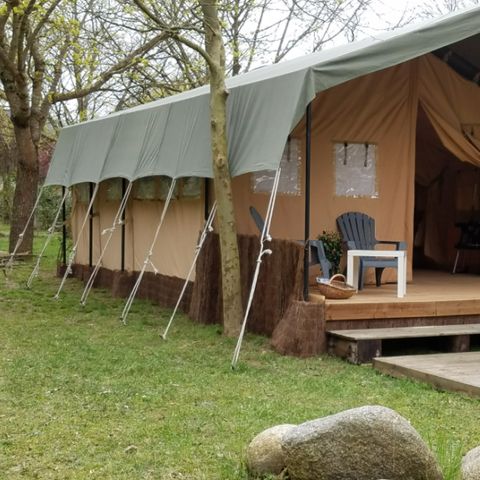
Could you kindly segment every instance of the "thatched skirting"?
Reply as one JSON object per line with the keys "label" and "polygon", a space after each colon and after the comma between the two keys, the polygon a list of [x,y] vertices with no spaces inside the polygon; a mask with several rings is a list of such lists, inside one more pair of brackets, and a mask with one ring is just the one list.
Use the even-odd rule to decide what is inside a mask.
{"label": "thatched skirting", "polygon": [[[184,279],[146,272],[144,275],[136,296],[136,298],[146,299],[163,307],[172,308],[175,306],[184,283]],[[113,296],[124,298],[129,295],[138,276],[138,272],[128,272],[114,271],[104,268],[100,268],[94,283],[94,287],[105,288],[111,290]],[[73,275],[86,283],[92,270],[89,266],[77,264],[73,266]],[[190,306],[193,283],[190,282],[181,303],[180,308],[183,312],[188,312]]]}
{"label": "thatched skirting", "polygon": [[[271,336],[276,326],[293,300],[301,298],[302,290],[303,254],[303,246],[291,241],[274,239],[268,247],[273,251],[272,255],[264,255],[262,264],[255,294],[247,325],[249,331],[265,335]],[[221,269],[220,260],[219,238],[217,234],[211,234],[207,238],[198,261],[196,269],[196,277],[189,314],[192,319],[202,324],[222,323]],[[259,252],[259,240],[258,236],[239,235],[238,240],[241,270],[242,297],[245,308]]]}
{"label": "thatched skirting", "polygon": [[274,330],[271,343],[273,348],[278,352],[285,355],[292,355],[300,357],[306,357],[315,356],[326,351],[326,340],[324,310],[323,304],[300,301],[293,301],[283,317]]}
{"label": "thatched skirting", "polygon": [[[284,354],[298,355],[303,357],[317,354],[325,351],[324,329],[324,303],[318,304],[301,302],[303,286],[303,247],[296,242],[274,239],[268,246],[274,253],[264,256],[254,298],[247,325],[249,331],[269,336],[274,335],[273,344],[275,349]],[[182,311],[187,312],[193,320],[203,324],[222,323],[222,293],[219,239],[217,234],[209,234],[196,265],[196,280],[194,284],[190,283],[181,305]],[[136,297],[150,300],[162,306],[171,308],[176,304],[184,280],[159,274],[145,273]],[[255,269],[259,248],[259,238],[255,236],[239,235],[238,240],[240,258],[243,305],[246,305]],[[94,286],[109,289],[115,297],[127,297],[131,290],[138,276],[138,272],[121,272],[100,268]],[[73,275],[84,281],[88,281],[92,268],[78,264],[73,266]]]}

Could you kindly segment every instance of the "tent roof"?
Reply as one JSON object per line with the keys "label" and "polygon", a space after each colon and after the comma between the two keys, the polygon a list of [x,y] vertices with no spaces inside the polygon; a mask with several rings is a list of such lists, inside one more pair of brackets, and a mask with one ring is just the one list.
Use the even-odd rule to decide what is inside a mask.
{"label": "tent roof", "polygon": [[[302,118],[308,105],[317,93],[360,76],[390,67],[453,44],[457,51],[479,52],[478,37],[471,39],[480,32],[480,6],[387,33],[378,37],[322,51],[252,71],[226,80],[230,93],[228,100],[228,131],[230,172],[234,176],[254,171],[277,168],[289,133]],[[209,98],[209,85],[100,118],[65,128],[61,131],[45,184],[70,186],[82,182],[97,182],[110,178],[121,177],[131,180],[154,175],[164,175],[176,178],[188,176],[212,177],[210,141]],[[472,63],[479,65],[479,57],[473,52]],[[470,38],[467,49],[461,42]]]}

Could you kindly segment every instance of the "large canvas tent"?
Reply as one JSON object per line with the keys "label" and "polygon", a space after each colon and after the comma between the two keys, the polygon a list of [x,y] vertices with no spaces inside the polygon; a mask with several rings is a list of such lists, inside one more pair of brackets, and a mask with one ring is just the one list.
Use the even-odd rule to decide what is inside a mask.
{"label": "large canvas tent", "polygon": [[[367,40],[262,68],[228,80],[228,125],[230,170],[234,179],[234,194],[239,233],[255,233],[254,226],[248,215],[249,204],[265,210],[267,198],[255,182],[262,180],[264,170],[276,170],[281,162],[287,138],[297,142],[298,169],[293,174],[294,191],[280,191],[272,226],[273,235],[280,238],[304,238],[305,222],[310,223],[310,233],[313,237],[324,229],[335,229],[335,216],[348,210],[364,211],[375,217],[382,237],[406,240],[412,249],[414,233],[415,175],[427,184],[436,178],[432,151],[425,151],[423,163],[416,162],[420,149],[416,147],[418,111],[424,113],[442,145],[458,159],[476,165],[480,165],[480,91],[478,87],[478,72],[480,68],[480,8],[475,8]],[[119,204],[114,178],[141,183],[156,176],[154,194],[134,193],[127,206],[125,233],[125,269],[138,270],[151,239],[164,197],[160,177],[181,178],[212,178],[209,124],[209,88],[203,87],[62,130],[45,185],[77,186],[88,182],[102,185],[95,206],[93,249],[94,262],[102,246],[102,231],[110,226]],[[190,264],[196,239],[204,217],[205,190],[193,195],[185,194],[182,185],[166,218],[165,228],[153,256],[155,267],[164,275],[184,278]],[[375,148],[374,190],[366,195],[341,195],[337,190],[336,147],[344,145],[345,156],[350,144]],[[103,259],[103,267],[113,270],[120,269],[120,232],[116,232],[110,249]],[[86,211],[88,200],[77,194],[72,225],[74,238]],[[90,254],[88,231],[80,241],[76,262],[87,265]],[[305,110],[311,105],[311,158],[307,157]],[[305,177],[305,164],[312,162],[310,179]],[[311,215],[305,219],[305,203],[311,204]],[[311,182],[311,195],[305,195],[307,182]]]}

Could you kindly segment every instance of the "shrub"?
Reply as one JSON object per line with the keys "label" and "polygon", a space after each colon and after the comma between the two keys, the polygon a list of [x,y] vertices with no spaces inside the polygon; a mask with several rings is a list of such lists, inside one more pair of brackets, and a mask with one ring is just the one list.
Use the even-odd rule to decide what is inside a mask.
{"label": "shrub", "polygon": [[335,274],[339,272],[340,262],[342,256],[343,250],[342,241],[341,237],[339,233],[335,231],[326,231],[324,230],[321,235],[318,236],[318,239],[322,241],[324,245],[325,252],[327,259],[331,262],[332,266],[332,274]]}

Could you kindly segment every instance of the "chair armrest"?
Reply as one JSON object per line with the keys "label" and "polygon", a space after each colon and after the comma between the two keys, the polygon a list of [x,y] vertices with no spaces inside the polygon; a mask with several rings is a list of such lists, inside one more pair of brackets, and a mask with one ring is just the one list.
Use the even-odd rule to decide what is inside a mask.
{"label": "chair armrest", "polygon": [[394,245],[396,246],[396,250],[407,250],[407,242],[403,241],[399,241],[377,240],[376,244],[387,244]]}

